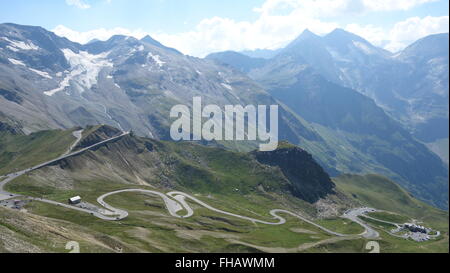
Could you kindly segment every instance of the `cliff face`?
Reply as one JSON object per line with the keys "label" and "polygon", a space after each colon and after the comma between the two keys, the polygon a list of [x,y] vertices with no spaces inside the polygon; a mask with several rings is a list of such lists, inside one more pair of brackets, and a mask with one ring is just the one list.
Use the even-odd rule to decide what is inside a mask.
{"label": "cliff face", "polygon": [[291,182],[290,190],[294,196],[311,203],[314,203],[320,199],[325,197],[329,194],[334,194],[335,185],[331,180],[329,176],[317,162],[313,158],[310,154],[300,148],[283,144],[277,150],[270,152],[253,152],[253,154],[260,163],[276,167],[278,167],[286,178]]}

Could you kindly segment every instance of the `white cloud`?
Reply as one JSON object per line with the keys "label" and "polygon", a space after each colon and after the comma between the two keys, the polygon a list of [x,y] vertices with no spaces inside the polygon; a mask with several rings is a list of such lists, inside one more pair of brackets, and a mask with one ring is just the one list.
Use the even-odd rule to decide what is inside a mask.
{"label": "white cloud", "polygon": [[363,0],[364,5],[368,10],[373,11],[385,11],[404,10],[408,10],[419,5],[427,3],[439,1],[437,0],[375,0],[377,1],[369,0]]}
{"label": "white cloud", "polygon": [[345,28],[345,30],[360,36],[364,38],[373,44],[377,46],[383,47],[387,42],[386,40],[387,38],[386,32],[382,27],[378,27],[373,25],[368,25],[362,26],[358,24],[348,24]]}
{"label": "white cloud", "polygon": [[66,3],[71,6],[74,6],[81,9],[89,9],[91,6],[83,1],[84,0],[66,0]]}
{"label": "white cloud", "polygon": [[176,34],[171,34],[157,33],[153,36],[165,44],[177,48],[183,52],[198,56],[204,56],[209,53],[216,51],[229,50],[237,50],[267,48],[273,49],[283,46],[301,33],[304,29],[308,28],[312,31],[321,34],[327,33],[339,26],[337,23],[323,21],[303,13],[303,10],[295,9],[286,14],[282,15],[269,13],[262,11],[258,19],[252,22],[246,21],[237,21],[227,18],[215,17],[202,20],[193,31]]}
{"label": "white cloud", "polygon": [[378,1],[370,0],[266,0],[262,6],[254,9],[257,12],[268,15],[269,14],[276,14],[291,9],[301,10],[305,14],[316,17],[339,16],[353,14],[359,14],[374,11],[384,11],[407,10],[426,3],[438,1],[439,0],[376,0]]}
{"label": "white cloud", "polygon": [[[160,33],[152,33],[151,36],[168,46],[173,47],[187,54],[202,57],[212,52],[228,50],[238,50],[263,48],[274,49],[283,46],[294,39],[307,28],[319,35],[328,33],[337,27],[341,27],[365,38],[376,45],[395,51],[424,36],[439,32],[448,32],[448,16],[438,17],[410,18],[394,25],[392,29],[387,29],[374,25],[368,25],[350,24],[344,27],[338,23],[340,16],[361,16],[368,12],[383,12],[397,10],[407,10],[417,6],[434,0],[381,0],[377,1],[367,0],[266,0],[261,6],[254,9],[258,14],[258,18],[253,21],[236,21],[228,18],[218,17],[207,18],[200,21],[192,31],[173,34]],[[142,30],[130,30],[122,28],[106,29],[98,29],[86,32],[78,32],[61,25],[54,29],[55,33],[81,43],[85,43],[93,39],[106,40],[113,35],[118,34],[132,36],[139,38],[149,34]],[[75,3],[80,1],[70,0]]]}
{"label": "white cloud", "polygon": [[[284,45],[296,38],[306,28],[320,35],[327,33],[338,27],[343,27],[363,37],[379,46],[391,45],[390,50],[395,43],[406,42],[397,38],[395,34],[390,35],[389,31],[377,26],[372,25],[360,26],[356,24],[352,24],[345,27],[337,23],[339,16],[361,16],[368,12],[382,12],[398,10],[407,10],[428,2],[432,2],[437,0],[382,0],[378,1],[366,0],[267,0],[259,7],[253,10],[259,14],[259,18],[252,22],[246,21],[235,21],[227,18],[215,17],[202,20],[193,31],[169,35],[164,33],[154,34],[155,38],[167,45],[177,48],[183,52],[198,56],[203,56],[211,52],[227,50],[236,50],[266,48],[273,49]],[[423,30],[423,34],[428,32]]]}
{"label": "white cloud", "polygon": [[428,16],[423,18],[417,17],[412,17],[397,23],[390,29],[386,30],[382,28],[371,25],[362,26],[357,24],[350,24],[345,27],[346,30],[361,36],[363,37],[375,45],[382,47],[392,52],[398,52],[417,40],[429,35],[440,33],[449,33],[449,16],[436,17]]}
{"label": "white cloud", "polygon": [[390,30],[388,39],[390,42],[385,48],[394,52],[402,49],[413,42],[428,35],[440,33],[449,33],[449,16],[434,17],[428,16],[423,18],[417,17],[413,17],[406,20],[398,23]]}

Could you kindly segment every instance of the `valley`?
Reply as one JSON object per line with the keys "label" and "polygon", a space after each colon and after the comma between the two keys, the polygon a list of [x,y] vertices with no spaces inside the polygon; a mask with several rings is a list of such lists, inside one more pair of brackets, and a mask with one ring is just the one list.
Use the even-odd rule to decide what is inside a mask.
{"label": "valley", "polygon": [[[201,240],[201,245],[206,248],[231,245],[235,248],[245,252],[249,251],[278,252],[318,251],[329,244],[346,244],[350,241],[357,241],[357,245],[368,240],[379,240],[384,243],[385,237],[364,220],[366,213],[376,211],[356,208],[342,212],[347,208],[359,205],[336,193],[326,197],[340,203],[343,219],[338,211],[334,213],[336,217],[317,221],[312,204],[295,201],[293,197],[283,197],[282,193],[255,192],[251,191],[242,196],[239,189],[230,189],[230,193],[223,195],[199,193],[187,193],[173,190],[165,194],[164,186],[147,183],[143,186],[139,186],[137,181],[128,185],[110,181],[75,182],[79,185],[69,191],[65,190],[59,191],[43,185],[40,178],[45,172],[47,181],[54,171],[47,170],[68,166],[62,162],[91,154],[102,153],[114,146],[126,144],[130,148],[130,142],[136,142],[131,135],[103,126],[84,129],[82,138],[76,138],[74,134],[75,151],[13,175],[6,175],[7,178],[0,183],[0,188],[8,196],[2,199],[12,199],[31,200],[18,214],[31,214],[56,220],[81,224],[84,220],[84,226],[95,228],[89,234],[96,231],[108,234],[107,227],[116,226],[114,234],[125,224],[125,230],[130,225],[135,227],[137,221],[148,228],[149,235],[154,229],[147,225],[156,221],[174,223],[165,228],[166,232],[175,228],[177,235],[166,235],[180,237],[192,244],[192,240]],[[119,239],[115,248],[109,251],[134,252],[142,247],[144,237],[137,238],[128,233],[126,242],[136,242],[130,245]],[[100,211],[94,211],[67,204],[67,198],[79,194],[83,196],[84,204],[96,204],[105,207]],[[290,238],[299,244],[298,249],[294,245],[281,242],[277,243],[265,241],[269,229],[277,238],[289,230]],[[444,243],[447,237],[439,234],[437,238],[428,242],[420,242],[425,246],[435,241]],[[99,246],[83,243],[90,251],[95,251]],[[244,231],[251,227],[258,227],[258,231],[249,233]],[[190,231],[184,229],[195,222],[197,227]],[[109,137],[103,133],[111,130],[117,134]],[[63,181],[59,181],[59,188],[69,186]],[[280,149],[296,149],[283,144]],[[415,244],[406,239],[401,245]],[[93,144],[89,139],[103,139]],[[4,190],[14,192],[13,198]],[[161,234],[161,238],[153,238],[157,241],[167,237]],[[69,168],[74,174],[80,170]],[[221,152],[214,148],[202,148],[206,151],[211,149]],[[1,213],[6,213],[5,209],[0,208]],[[111,152],[113,157],[117,156],[116,152]],[[163,247],[156,251],[166,251]],[[258,233],[266,234],[260,238]],[[62,180],[70,181],[67,176]],[[8,213],[15,213],[7,208]],[[351,222],[345,222],[346,217]],[[280,209],[273,209],[278,205]],[[355,247],[352,251],[359,251]],[[133,233],[138,230],[145,231],[138,228]]]}
{"label": "valley", "polygon": [[78,43],[39,26],[2,23],[0,27],[0,253],[66,253],[79,247],[82,253],[348,253],[449,253],[448,177],[448,33],[433,34],[419,39],[395,53],[375,45],[362,37],[340,28],[320,36],[307,29],[294,39],[275,50],[263,49],[216,52],[204,57],[194,57],[158,42],[147,34],[140,37],[118,34],[84,43]]}

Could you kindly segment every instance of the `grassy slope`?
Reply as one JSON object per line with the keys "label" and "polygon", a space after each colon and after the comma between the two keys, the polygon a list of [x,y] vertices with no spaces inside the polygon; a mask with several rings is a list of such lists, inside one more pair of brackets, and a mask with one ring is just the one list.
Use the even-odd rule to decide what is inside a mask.
{"label": "grassy slope", "polygon": [[[49,167],[18,179],[8,185],[8,190],[64,202],[69,197],[78,194],[93,204],[99,195],[113,190],[129,188],[146,188],[165,192],[175,189],[192,193],[205,202],[220,209],[260,219],[271,220],[270,209],[281,208],[313,215],[315,211],[314,207],[285,193],[280,178],[274,169],[261,168],[245,154],[224,151],[216,148],[208,148],[187,143],[179,144],[126,137],[122,140],[106,145],[68,161],[62,169],[57,166]],[[31,213],[66,223],[76,231],[82,230],[87,237],[100,238],[102,243],[110,246],[105,248],[83,242],[82,247],[86,253],[119,249],[129,252],[294,252],[302,251],[325,252],[331,251],[364,252],[364,239],[337,241],[325,241],[333,238],[314,227],[288,216],[288,224],[279,226],[254,225],[248,222],[218,214],[193,204],[195,215],[188,219],[176,219],[170,216],[160,199],[147,195],[127,193],[109,197],[107,201],[114,206],[128,210],[131,217],[119,222],[106,222],[81,213],[50,205],[35,202],[26,207]],[[396,185],[379,177],[367,177],[368,181],[382,181],[369,187],[366,180],[351,176],[347,179],[335,179],[340,190],[350,195],[357,194],[356,201],[379,208],[398,212],[431,221],[435,227],[443,225],[440,211],[433,209],[410,197]],[[387,236],[382,239],[386,251],[393,252],[424,250],[429,252],[446,250],[443,240],[431,243],[424,248],[418,248],[417,243],[399,240]],[[47,251],[63,251],[63,240],[52,246],[45,244],[49,239],[47,228],[38,232],[37,240],[14,233],[29,243]],[[347,234],[356,234],[361,231],[359,227],[339,219],[321,220],[323,225]],[[146,186],[130,179],[133,174],[137,174],[147,181],[156,182],[151,186]],[[15,222],[2,225],[0,235],[17,229]],[[154,146],[153,157],[147,157],[143,151],[146,143]],[[174,184],[160,183],[160,177],[177,182]],[[137,169],[150,169],[154,164],[156,168],[148,173],[140,173]],[[306,243],[313,243],[310,248],[298,249]],[[133,163],[131,167],[124,163],[122,157]],[[51,185],[52,178],[62,184]],[[419,214],[424,208],[430,211]],[[64,226],[57,221],[56,226]],[[67,239],[74,239],[70,234]]]}
{"label": "grassy slope", "polygon": [[75,138],[72,134],[73,130],[61,131],[63,130],[51,130],[47,131],[43,131],[31,134],[32,135],[14,135],[0,131],[0,175],[7,174],[19,170],[25,169],[55,158],[66,152],[75,140]]}
{"label": "grassy slope", "polygon": [[338,189],[347,194],[351,198],[359,202],[364,205],[370,206],[375,208],[394,212],[429,223],[442,230],[448,231],[448,223],[449,217],[447,212],[437,209],[418,200],[399,186],[387,178],[377,175],[368,175],[364,176],[354,175],[343,175],[332,180],[336,183]]}
{"label": "grassy slope", "polygon": [[[77,225],[82,225],[92,233],[99,232],[116,239],[126,251],[133,252],[143,251],[152,252],[221,252],[225,251],[240,252],[258,252],[252,248],[248,249],[239,243],[235,245],[230,240],[272,248],[294,248],[305,242],[314,242],[330,237],[314,227],[289,217],[289,223],[282,226],[255,225],[249,222],[218,214],[197,206],[193,204],[195,211],[195,215],[187,219],[179,219],[172,217],[168,214],[162,201],[154,196],[139,194],[127,193],[109,197],[106,201],[114,205],[129,210],[130,216],[121,222],[107,222],[93,218],[87,215],[61,208],[44,204],[35,203],[27,208],[34,213],[49,217],[71,222]],[[302,234],[289,230],[293,228],[300,228],[311,232],[314,234]]]}
{"label": "grassy slope", "polygon": [[390,212],[386,212],[382,211],[384,212],[377,212],[369,213],[368,215],[371,217],[384,221],[400,224],[404,223],[412,221],[411,220],[411,218],[406,216],[401,215],[396,213]]}
{"label": "grassy slope", "polygon": [[[51,166],[19,178],[7,185],[7,189],[15,192],[64,202],[73,195],[82,195],[84,200],[94,203],[99,195],[118,189],[134,188],[155,189],[164,193],[173,189],[186,191],[194,194],[200,199],[217,208],[260,219],[272,221],[269,211],[275,208],[281,208],[314,214],[315,210],[312,205],[295,198],[284,191],[286,181],[276,169],[262,166],[247,153],[239,153],[187,143],[177,143],[153,141],[139,138],[127,137],[63,162],[64,168]],[[124,250],[132,252],[139,251],[162,252],[232,251],[257,252],[261,250],[268,251],[294,251],[301,243],[311,243],[330,238],[327,234],[310,225],[288,216],[288,224],[279,226],[255,225],[251,223],[209,211],[194,204],[195,216],[189,219],[175,219],[168,214],[162,202],[158,198],[137,194],[120,194],[109,198],[108,202],[130,211],[130,217],[119,223],[108,223],[74,211],[35,202],[27,207],[30,211],[39,215],[71,222],[77,225],[82,225],[89,229],[88,233],[101,232],[120,241]],[[129,179],[133,173],[151,182],[152,186],[145,186]],[[165,184],[158,181],[158,177],[166,177],[168,181],[173,183]],[[138,169],[151,169],[150,173],[140,173]],[[145,152],[146,146],[152,146],[152,152]],[[142,234],[146,232],[153,234],[150,239]],[[123,158],[132,163],[132,167],[123,162]],[[117,177],[128,178],[123,181]]]}
{"label": "grassy slope", "polygon": [[[109,243],[112,239],[101,233],[90,230],[82,225],[78,225],[72,222],[65,221],[52,218],[48,218],[33,214],[0,208],[0,253],[9,252],[24,253],[69,252],[64,246],[70,241],[77,241],[86,252],[113,252],[113,249]],[[34,206],[34,203],[29,206]]]}

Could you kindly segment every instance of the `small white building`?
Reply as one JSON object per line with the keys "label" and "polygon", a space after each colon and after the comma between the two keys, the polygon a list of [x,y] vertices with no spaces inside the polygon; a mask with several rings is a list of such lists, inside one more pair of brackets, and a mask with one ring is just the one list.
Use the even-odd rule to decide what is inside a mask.
{"label": "small white building", "polygon": [[69,204],[76,205],[76,204],[80,204],[81,202],[81,197],[79,196],[75,196],[77,197],[73,197],[69,199]]}

